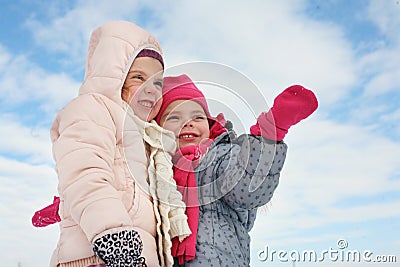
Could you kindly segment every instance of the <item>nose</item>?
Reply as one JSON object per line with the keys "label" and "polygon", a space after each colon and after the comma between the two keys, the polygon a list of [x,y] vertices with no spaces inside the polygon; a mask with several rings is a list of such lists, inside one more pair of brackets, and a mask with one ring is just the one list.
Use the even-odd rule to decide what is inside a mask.
{"label": "nose", "polygon": [[144,94],[151,98],[152,99],[156,100],[154,101],[159,101],[161,99],[162,95],[161,89],[156,86],[152,84],[146,84],[143,90]]}
{"label": "nose", "polygon": [[158,90],[159,91],[153,84],[149,83],[147,84],[146,84],[144,88],[144,92],[147,94],[157,94]]}
{"label": "nose", "polygon": [[194,120],[190,119],[188,120],[184,123],[183,127],[193,127],[193,121]]}

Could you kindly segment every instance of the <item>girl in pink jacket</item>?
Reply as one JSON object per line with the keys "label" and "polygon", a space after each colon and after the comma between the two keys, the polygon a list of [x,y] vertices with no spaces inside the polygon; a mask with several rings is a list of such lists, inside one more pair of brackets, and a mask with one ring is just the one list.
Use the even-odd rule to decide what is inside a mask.
{"label": "girl in pink jacket", "polygon": [[[171,254],[171,238],[176,237],[181,240],[190,234],[182,200],[172,176],[171,160],[167,155],[174,152],[176,148],[173,134],[160,128],[153,120],[161,105],[162,78],[164,66],[161,49],[156,39],[148,32],[131,23],[124,21],[116,21],[104,24],[93,31],[89,44],[84,80],[79,91],[79,96],[66,105],[58,114],[51,128],[51,136],[58,180],[59,204],[60,238],[51,260],[51,267],[84,267],[103,264],[108,267],[115,266],[171,266],[173,261]],[[45,211],[36,212],[33,220],[37,227],[44,222]]]}

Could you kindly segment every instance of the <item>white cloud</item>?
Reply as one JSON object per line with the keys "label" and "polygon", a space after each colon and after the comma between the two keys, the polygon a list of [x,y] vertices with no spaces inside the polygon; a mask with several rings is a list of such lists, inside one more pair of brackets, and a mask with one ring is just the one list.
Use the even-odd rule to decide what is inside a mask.
{"label": "white cloud", "polygon": [[60,52],[64,54],[63,61],[72,64],[83,66],[85,61],[89,37],[93,29],[101,24],[111,20],[117,20],[123,17],[127,17],[134,22],[140,15],[141,7],[143,4],[138,1],[127,0],[109,1],[100,1],[90,0],[88,1],[78,1],[74,7],[61,16],[51,18],[49,21],[43,22],[38,18],[32,17],[26,21],[26,26],[31,30],[37,44],[44,47],[49,51],[56,52]]}
{"label": "white cloud", "polygon": [[0,44],[0,70],[4,70],[6,66],[6,63],[9,62],[10,58],[10,56],[8,52],[7,53],[7,49]]}
{"label": "white cloud", "polygon": [[1,153],[16,157],[22,157],[26,158],[25,160],[31,163],[35,163],[52,162],[51,145],[51,141],[49,135],[49,128],[33,128],[20,124],[14,116],[3,114],[0,117],[0,131],[4,137],[0,139],[0,149]]}
{"label": "white cloud", "polygon": [[383,123],[392,124],[393,124],[393,134],[396,136],[400,136],[400,126],[398,122],[400,121],[400,108],[396,110],[395,110],[392,112],[387,113],[387,114],[382,116],[381,119]]}
{"label": "white cloud", "polygon": [[[47,111],[58,109],[61,103],[72,95],[58,92],[51,97],[45,92],[51,89],[68,87],[72,79],[58,79],[52,84],[47,80],[58,76],[44,72],[39,66],[30,63],[23,55],[12,55],[7,49],[0,45],[0,102],[3,108],[13,110],[13,113],[0,113],[0,131],[1,135],[0,144],[0,212],[1,216],[0,231],[0,248],[2,261],[5,266],[26,266],[41,267],[48,264],[52,250],[54,249],[58,231],[56,227],[50,227],[44,231],[40,231],[31,227],[31,218],[36,210],[50,203],[57,188],[57,179],[51,163],[51,143],[49,137],[49,129],[38,126],[26,126],[21,120],[22,116],[32,116],[32,114],[24,114],[19,110],[15,111],[12,107],[25,104],[30,105],[32,101],[45,100],[49,102],[48,106],[43,103],[43,108]],[[24,159],[20,161],[11,158]],[[42,126],[42,121],[37,124]],[[48,118],[43,118],[44,122]]]}
{"label": "white cloud", "polygon": [[164,48],[167,65],[172,65],[193,60],[210,60],[230,65],[252,78],[267,97],[271,98],[284,88],[294,83],[299,83],[312,88],[320,93],[322,103],[328,105],[347,95],[354,86],[356,75],[356,67],[350,45],[344,38],[341,30],[333,25],[313,21],[303,15],[304,1],[287,2],[259,1],[244,4],[239,1],[221,2],[182,2],[170,4],[149,2],[147,5],[121,1],[121,5],[124,9],[117,8],[116,4],[99,3],[92,1],[81,1],[74,9],[46,24],[33,19],[27,22],[38,43],[51,50],[63,52],[83,65],[89,36],[93,28],[108,20],[125,17],[135,22],[145,8],[152,9],[149,13],[156,12],[153,16],[160,20],[156,23],[148,22],[149,30],[157,36]]}
{"label": "white cloud", "polygon": [[1,218],[0,229],[0,249],[3,263],[8,266],[17,266],[18,262],[25,266],[41,267],[47,265],[50,259],[51,252],[54,250],[58,234],[57,226],[51,226],[44,229],[35,229],[31,224],[31,218],[35,211],[51,203],[52,196],[56,194],[57,182],[56,176],[54,170],[50,166],[44,165],[32,165],[2,157],[0,157],[0,198],[1,202],[0,209]]}
{"label": "white cloud", "polygon": [[400,84],[400,70],[390,70],[386,72],[378,74],[376,77],[374,77],[366,87],[365,92],[367,95],[371,96],[382,94],[393,91],[398,90],[398,84]]}
{"label": "white cloud", "polygon": [[398,34],[398,30],[400,27],[400,18],[398,15],[400,11],[400,5],[398,1],[388,0],[382,1],[369,1],[368,11],[367,14],[369,19],[376,24],[379,28],[381,33],[385,35],[385,37],[396,42],[400,42],[400,38]]}
{"label": "white cloud", "polygon": [[[0,198],[6,202],[10,201],[8,204],[12,203],[12,200],[17,200],[19,199],[25,201],[29,201],[25,204],[35,208],[33,205],[38,204],[44,204],[40,201],[47,200],[52,201],[52,196],[56,191],[57,180],[55,172],[51,166],[42,164],[34,165],[2,157],[0,157],[1,167],[0,171],[1,179],[1,191],[2,193]],[[20,205],[19,201],[15,201],[14,205]],[[9,212],[13,212],[12,208]],[[6,219],[12,219],[11,217]]]}
{"label": "white cloud", "polygon": [[194,60],[208,60],[220,62],[227,64],[243,72],[257,83],[267,98],[271,98],[286,87],[294,83],[300,83],[319,92],[324,107],[338,100],[349,93],[354,85],[356,77],[356,65],[350,45],[344,38],[342,31],[333,25],[313,21],[303,15],[304,2],[300,1],[293,2],[283,1],[278,2],[266,1],[249,2],[244,5],[238,1],[212,3],[208,5],[202,3],[183,2],[178,6],[168,6],[169,12],[160,13],[163,23],[155,31],[162,41],[168,63],[173,65],[179,63]]}
{"label": "white cloud", "polygon": [[398,33],[398,29],[400,26],[400,19],[398,15],[400,10],[400,4],[395,1],[387,1],[370,1],[368,7],[366,17],[380,29],[380,33],[384,38],[377,40],[371,40],[376,43],[377,49],[366,55],[360,60],[360,66],[363,70],[363,73],[367,78],[364,95],[368,97],[373,97],[381,94],[394,93],[398,91],[399,78],[400,74],[399,69],[400,56],[398,52],[400,48],[400,38]]}
{"label": "white cloud", "polygon": [[[366,128],[361,126],[357,126],[336,124],[328,121],[309,119],[290,129],[286,140],[289,145],[288,156],[281,177],[279,186],[266,213],[260,212],[252,233],[252,249],[259,249],[266,242],[278,246],[293,244],[304,244],[322,241],[330,242],[339,238],[344,234],[355,239],[361,235],[366,236],[370,235],[355,225],[365,222],[391,218],[400,218],[400,213],[397,208],[400,204],[400,199],[395,199],[391,201],[382,201],[380,196],[391,192],[397,195],[400,191],[400,181],[398,176],[400,172],[400,144],[375,135]],[[319,229],[326,234],[300,234],[303,233],[312,233],[312,229]],[[335,229],[334,225],[347,225],[343,228]],[[347,233],[337,232],[345,228]],[[365,199],[357,204],[356,199]]]}
{"label": "white cloud", "polygon": [[51,73],[46,71],[36,64],[32,63],[23,55],[13,55],[5,49],[1,49],[0,52],[0,96],[0,102],[4,105],[14,105],[31,104],[40,101],[40,106],[41,110],[52,114],[63,106],[68,101],[77,95],[80,84],[74,81],[71,77],[64,73]]}
{"label": "white cloud", "polygon": [[397,92],[399,82],[400,82],[399,75],[400,77],[398,62],[400,62],[400,56],[398,52],[400,48],[400,42],[395,48],[384,46],[373,52],[362,57],[360,61],[360,68],[362,68],[365,76],[369,77],[365,86],[364,93],[364,97],[372,97],[388,93],[393,93]]}

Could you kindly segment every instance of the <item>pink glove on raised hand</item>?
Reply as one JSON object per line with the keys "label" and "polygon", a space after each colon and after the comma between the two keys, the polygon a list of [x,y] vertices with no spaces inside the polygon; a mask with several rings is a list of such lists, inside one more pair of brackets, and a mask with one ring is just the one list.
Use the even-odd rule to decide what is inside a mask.
{"label": "pink glove on raised hand", "polygon": [[275,98],[273,106],[268,112],[264,112],[260,114],[255,125],[251,126],[250,131],[252,135],[260,135],[269,140],[281,141],[287,133],[289,128],[312,114],[318,108],[318,102],[315,94],[311,91],[299,85],[293,85],[286,89]]}

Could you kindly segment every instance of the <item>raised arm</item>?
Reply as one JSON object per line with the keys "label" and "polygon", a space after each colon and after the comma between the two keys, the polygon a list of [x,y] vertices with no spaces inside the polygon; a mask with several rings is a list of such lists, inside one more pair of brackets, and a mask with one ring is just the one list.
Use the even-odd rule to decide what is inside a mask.
{"label": "raised arm", "polygon": [[287,133],[289,128],[306,118],[314,112],[318,106],[318,102],[313,92],[299,85],[295,85],[287,88],[275,98],[273,107],[267,112],[263,113],[259,116],[256,124],[250,128],[252,135],[242,135],[234,142],[230,151],[225,155],[221,165],[218,169],[216,184],[218,184],[219,194],[223,195],[226,202],[230,205],[236,208],[252,209],[266,204],[271,198],[278,184],[279,178],[286,156],[287,146],[282,141]]}

